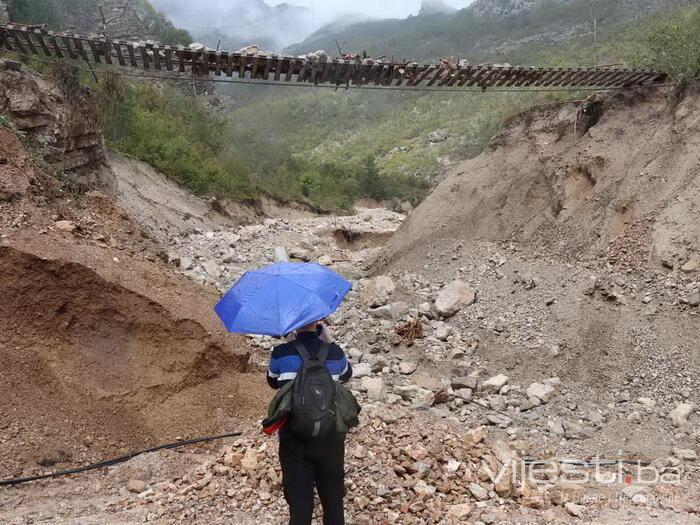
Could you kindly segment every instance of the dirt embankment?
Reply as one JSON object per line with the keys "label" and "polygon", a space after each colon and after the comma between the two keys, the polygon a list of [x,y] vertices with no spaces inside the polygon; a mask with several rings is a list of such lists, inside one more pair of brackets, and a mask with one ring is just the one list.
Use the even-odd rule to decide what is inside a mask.
{"label": "dirt embankment", "polygon": [[245,373],[249,349],[243,339],[226,335],[211,310],[218,295],[176,274],[161,260],[162,248],[109,197],[95,192],[77,193],[35,167],[18,138],[7,129],[0,129],[0,338],[0,396],[4,400],[0,409],[0,470],[6,474],[35,473],[39,465],[74,464],[181,436],[185,437],[238,428],[239,420],[261,413],[262,403],[252,384],[261,378]]}
{"label": "dirt embankment", "polygon": [[543,251],[575,261],[600,259],[622,267],[644,268],[679,267],[700,257],[700,228],[696,225],[700,206],[700,93],[691,93],[675,108],[662,93],[626,93],[608,97],[588,106],[589,116],[579,110],[581,105],[577,103],[539,107],[519,116],[493,140],[490,148],[477,158],[461,163],[415,211],[390,243],[384,261],[410,265],[421,264],[433,244],[448,240],[516,241],[531,251]]}

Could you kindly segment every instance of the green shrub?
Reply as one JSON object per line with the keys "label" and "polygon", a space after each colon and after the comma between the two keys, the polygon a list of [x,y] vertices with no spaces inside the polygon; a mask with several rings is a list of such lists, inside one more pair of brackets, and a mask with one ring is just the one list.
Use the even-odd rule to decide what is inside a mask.
{"label": "green shrub", "polygon": [[150,85],[136,85],[125,83],[117,77],[105,76],[103,82],[96,86],[100,120],[108,146],[147,162],[195,192],[240,200],[246,200],[254,197],[256,192],[249,179],[249,171],[246,165],[227,148],[226,135],[227,126],[224,120],[210,113],[197,103],[177,90]]}
{"label": "green shrub", "polygon": [[654,24],[647,32],[643,41],[641,53],[635,53],[630,60],[637,66],[666,72],[676,79],[692,80],[700,78],[700,7],[689,11],[682,11],[672,19]]}

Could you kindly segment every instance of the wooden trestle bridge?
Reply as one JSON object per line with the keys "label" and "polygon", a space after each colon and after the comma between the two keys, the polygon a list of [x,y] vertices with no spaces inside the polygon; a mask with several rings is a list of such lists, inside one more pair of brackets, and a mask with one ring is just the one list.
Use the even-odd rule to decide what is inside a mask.
{"label": "wooden trestle bridge", "polygon": [[22,54],[59,59],[69,58],[92,64],[103,64],[156,72],[187,73],[201,79],[212,75],[231,78],[284,83],[307,83],[331,86],[402,86],[406,88],[505,88],[600,88],[604,89],[646,86],[664,83],[668,79],[664,73],[616,68],[558,68],[516,67],[492,65],[459,65],[443,62],[439,64],[391,63],[365,58],[311,58],[241,53],[167,45],[151,42],[135,42],[54,32],[41,28],[9,24],[0,27],[0,48]]}

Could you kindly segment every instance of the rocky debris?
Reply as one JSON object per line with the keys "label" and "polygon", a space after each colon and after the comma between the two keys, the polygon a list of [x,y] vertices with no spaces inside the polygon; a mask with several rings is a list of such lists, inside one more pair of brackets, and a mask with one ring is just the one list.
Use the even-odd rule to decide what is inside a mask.
{"label": "rocky debris", "polygon": [[[536,498],[544,500],[545,495],[539,488],[525,483],[514,486],[510,476],[503,476],[495,486],[494,480],[504,465],[486,440],[484,430],[476,428],[466,431],[448,423],[426,419],[426,415],[403,409],[385,408],[362,415],[361,427],[349,434],[346,447],[347,485],[349,497],[346,504],[348,515],[355,523],[384,523],[389,515],[389,523],[413,525],[429,522],[439,523],[446,516],[459,522],[467,517],[497,515],[510,505]],[[223,450],[213,461],[209,460],[180,477],[154,487],[154,492],[145,499],[165,511],[168,516],[178,516],[186,509],[229,509],[245,512],[254,512],[259,523],[280,523],[287,512],[281,488],[281,476],[275,440],[252,430]],[[500,455],[517,460],[517,454],[501,443]],[[248,465],[245,458],[256,458]]]}
{"label": "rocky debris", "polygon": [[473,304],[476,299],[476,292],[464,282],[459,280],[456,280],[444,287],[435,299],[435,308],[438,314],[446,318],[454,315],[462,309]]}

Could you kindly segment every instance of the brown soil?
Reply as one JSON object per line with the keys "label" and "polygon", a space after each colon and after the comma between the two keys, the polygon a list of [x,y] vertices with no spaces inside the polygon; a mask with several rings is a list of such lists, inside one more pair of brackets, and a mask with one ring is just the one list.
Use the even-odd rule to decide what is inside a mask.
{"label": "brown soil", "polygon": [[[2,371],[0,414],[0,478],[36,472],[40,466],[55,468],[97,459],[178,438],[238,429],[240,421],[261,415],[264,401],[253,386],[261,381],[259,376],[246,373],[248,348],[243,339],[226,335],[211,309],[218,295],[177,275],[159,257],[161,248],[110,199],[98,193],[78,194],[65,191],[60,182],[43,174],[31,161],[16,136],[0,128],[0,188],[4,197],[0,201],[0,367]],[[55,220],[71,220],[77,227],[72,233],[57,230]]]}
{"label": "brown soil", "polygon": [[676,107],[672,108],[664,94],[626,93],[605,98],[598,106],[599,120],[582,135],[580,106],[576,103],[539,107],[519,116],[493,140],[490,149],[478,157],[461,163],[411,215],[389,244],[385,259],[419,264],[430,250],[430,243],[440,239],[501,241],[509,239],[521,242],[531,250],[542,249],[571,260],[606,258],[610,263],[639,269],[661,266],[661,261],[678,266],[700,251],[700,231],[697,227],[697,216],[700,209],[700,121],[698,117],[700,94],[691,93]]}

